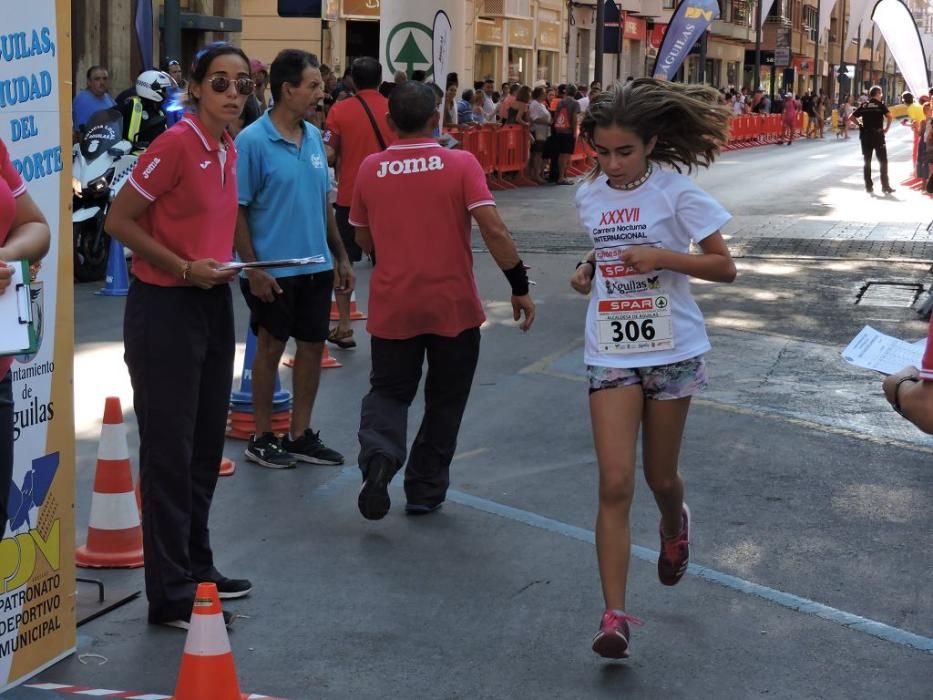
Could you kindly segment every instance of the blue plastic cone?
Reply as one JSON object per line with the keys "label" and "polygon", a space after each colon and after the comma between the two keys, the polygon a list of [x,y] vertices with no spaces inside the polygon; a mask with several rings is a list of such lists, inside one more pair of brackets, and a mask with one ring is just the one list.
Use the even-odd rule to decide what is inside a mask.
{"label": "blue plastic cone", "polygon": [[115,239],[111,238],[105,282],[105,286],[95,294],[107,296],[126,296],[128,292],[129,279],[123,246]]}
{"label": "blue plastic cone", "polygon": [[[250,328],[248,329],[242,375],[239,390],[231,393],[231,407],[241,411],[247,407],[252,410],[252,383],[251,379],[253,362],[256,351],[257,338]],[[281,389],[280,379],[277,371],[275,382],[273,400],[274,409],[280,406],[290,407],[291,397],[290,392]]]}

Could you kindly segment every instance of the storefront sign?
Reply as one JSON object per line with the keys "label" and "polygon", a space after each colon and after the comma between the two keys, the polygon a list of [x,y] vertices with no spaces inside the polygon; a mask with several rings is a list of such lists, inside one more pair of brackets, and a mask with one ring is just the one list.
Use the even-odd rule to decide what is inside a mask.
{"label": "storefront sign", "polygon": [[[69,111],[71,92],[70,0],[35,0],[13,12],[5,13],[3,32],[18,48],[0,63],[0,83],[15,87],[19,99],[0,105],[0,134],[29,193],[46,218],[51,230],[51,246],[32,292],[34,317],[38,319],[40,343],[36,354],[17,358],[12,367],[14,402],[14,464],[6,534],[0,546],[0,693],[74,652],[76,641],[74,545],[74,436],[72,371],[73,361],[73,285],[70,206],[71,202],[71,128]],[[29,123],[29,133],[15,126]]]}
{"label": "storefront sign", "polygon": [[538,20],[538,49],[547,50],[560,50],[561,25],[556,22],[546,22]]}
{"label": "storefront sign", "polygon": [[646,24],[644,20],[630,15],[626,13],[624,17],[623,28],[623,37],[627,39],[639,41],[645,41],[646,37]]}
{"label": "storefront sign", "polygon": [[379,18],[381,10],[381,0],[342,0],[343,4],[342,16],[347,17]]}
{"label": "storefront sign", "polygon": [[475,43],[490,44],[502,47],[504,34],[503,19],[477,19],[475,26]]}
{"label": "storefront sign", "polygon": [[[380,0],[380,56],[384,74],[390,76],[400,69],[410,77],[415,70],[425,70],[428,77],[443,87],[446,80],[446,75],[434,75],[434,45],[433,28],[436,14],[440,11],[445,12],[453,27],[463,27],[465,22],[464,3],[459,0],[427,0],[423,2],[413,3],[402,0]],[[446,45],[449,71],[458,73],[462,79],[464,64],[464,32],[452,31]]]}
{"label": "storefront sign", "polygon": [[776,31],[776,48],[774,53],[775,59],[775,65],[779,67],[786,67],[790,65],[791,61],[791,39],[792,29],[789,27],[778,27]]}
{"label": "storefront sign", "polygon": [[534,30],[533,21],[529,20],[513,19],[508,19],[508,34],[510,46],[530,48],[533,46]]}

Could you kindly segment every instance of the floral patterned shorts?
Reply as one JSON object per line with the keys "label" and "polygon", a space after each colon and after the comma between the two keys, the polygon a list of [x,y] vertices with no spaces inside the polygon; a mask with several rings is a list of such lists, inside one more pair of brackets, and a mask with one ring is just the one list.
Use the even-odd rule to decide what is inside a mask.
{"label": "floral patterned shorts", "polygon": [[652,367],[630,368],[617,368],[587,365],[587,374],[590,394],[601,390],[638,384],[642,385],[645,398],[656,400],[667,400],[683,398],[697,394],[709,384],[705,361],[702,355],[690,359],[670,364]]}

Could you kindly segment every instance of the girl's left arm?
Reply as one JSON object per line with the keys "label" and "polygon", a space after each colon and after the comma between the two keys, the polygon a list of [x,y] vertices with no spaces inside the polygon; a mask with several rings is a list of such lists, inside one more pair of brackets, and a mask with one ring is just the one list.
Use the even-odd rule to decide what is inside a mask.
{"label": "girl's left arm", "polygon": [[622,255],[622,262],[632,266],[642,275],[655,270],[667,269],[708,281],[732,283],[736,277],[736,267],[720,232],[716,231],[699,243],[702,254],[687,254],[649,246],[631,246]]}

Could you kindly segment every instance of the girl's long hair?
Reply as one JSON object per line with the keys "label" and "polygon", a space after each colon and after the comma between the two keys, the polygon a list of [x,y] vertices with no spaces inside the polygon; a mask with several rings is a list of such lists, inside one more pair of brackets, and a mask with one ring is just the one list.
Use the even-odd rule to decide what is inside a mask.
{"label": "girl's long hair", "polygon": [[[730,111],[726,106],[718,104],[719,93],[711,87],[670,82],[649,78],[641,78],[623,84],[618,83],[592,99],[581,123],[581,135],[591,144],[596,127],[619,126],[635,133],[646,145],[654,136],[658,139],[648,159],[670,166],[679,172],[685,167],[689,173],[695,168],[707,167],[713,162],[721,147],[728,139]],[[594,178],[601,173],[598,161],[589,177]]]}

